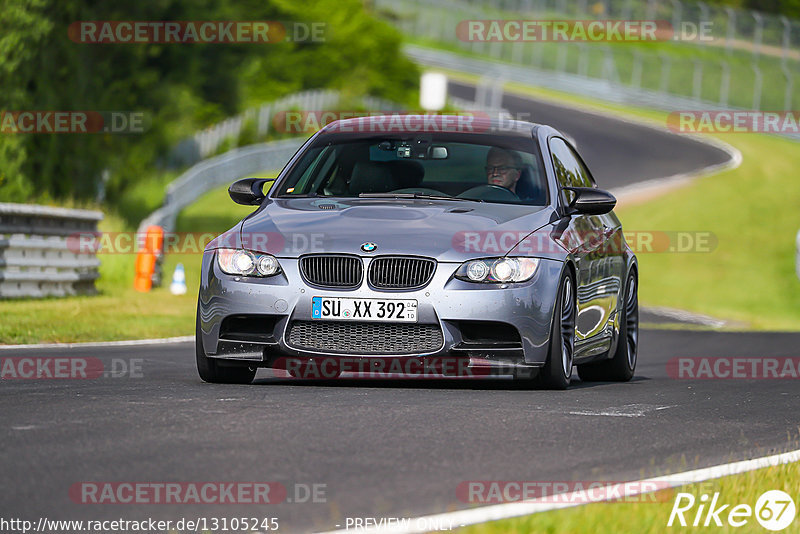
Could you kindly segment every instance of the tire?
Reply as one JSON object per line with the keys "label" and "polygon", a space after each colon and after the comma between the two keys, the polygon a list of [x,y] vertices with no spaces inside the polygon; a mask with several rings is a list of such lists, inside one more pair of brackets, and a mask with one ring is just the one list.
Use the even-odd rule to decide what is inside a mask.
{"label": "tire", "polygon": [[619,336],[616,349],[611,359],[578,366],[578,373],[581,381],[630,381],[634,375],[638,356],[638,337],[639,329],[638,306],[638,277],[635,269],[631,269],[626,280]]}
{"label": "tire", "polygon": [[196,361],[198,373],[201,379],[206,382],[224,384],[251,384],[256,374],[256,369],[243,366],[221,366],[214,358],[210,358],[205,355],[202,340],[202,336],[199,319],[199,303],[198,306],[196,324]]}
{"label": "tire", "polygon": [[547,362],[535,379],[538,385],[546,389],[563,390],[569,386],[573,367],[576,317],[577,313],[576,304],[576,293],[574,279],[570,271],[566,270],[560,283],[554,308]]}

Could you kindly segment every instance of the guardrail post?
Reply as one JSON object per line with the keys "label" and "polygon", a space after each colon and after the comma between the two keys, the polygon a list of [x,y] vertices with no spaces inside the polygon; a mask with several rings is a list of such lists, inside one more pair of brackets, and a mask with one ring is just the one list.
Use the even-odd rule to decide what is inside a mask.
{"label": "guardrail post", "polygon": [[796,257],[796,273],[798,277],[799,280],[800,278],[800,232],[799,230],[796,239],[796,250],[797,248]]}

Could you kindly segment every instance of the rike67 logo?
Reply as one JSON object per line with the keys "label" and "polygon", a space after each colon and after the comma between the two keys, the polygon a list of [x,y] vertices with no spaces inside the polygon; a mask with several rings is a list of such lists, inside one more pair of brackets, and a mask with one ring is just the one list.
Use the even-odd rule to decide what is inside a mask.
{"label": "rike67 logo", "polygon": [[735,504],[725,503],[720,493],[716,492],[712,495],[705,493],[698,498],[691,494],[682,492],[677,494],[666,526],[722,527],[726,524],[730,527],[738,528],[743,526],[751,525],[746,531],[751,532],[753,518],[764,528],[771,531],[782,531],[791,525],[795,519],[796,511],[795,503],[790,495],[780,490],[770,490],[763,493],[757,500],[754,507],[747,504]]}

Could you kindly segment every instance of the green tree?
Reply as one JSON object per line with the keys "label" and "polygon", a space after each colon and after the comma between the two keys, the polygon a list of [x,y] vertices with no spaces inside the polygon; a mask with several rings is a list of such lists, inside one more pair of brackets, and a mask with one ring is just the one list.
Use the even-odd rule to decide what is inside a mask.
{"label": "green tree", "polygon": [[[417,83],[417,69],[401,54],[399,33],[371,17],[357,0],[318,0],[307,4],[283,0],[142,0],[125,5],[109,2],[78,0],[0,0],[0,25],[5,29],[0,38],[0,111],[43,110],[133,111],[146,113],[150,127],[145,134],[0,134],[0,200],[25,201],[34,198],[91,198],[96,194],[103,169],[109,169],[112,177],[108,185],[109,200],[121,199],[133,183],[148,174],[176,142],[198,129],[252,105],[303,89],[333,87],[355,95],[369,93],[404,102],[409,101]],[[290,28],[293,23],[326,23],[324,40],[317,42],[283,42],[272,44],[182,44],[170,43],[106,44],[75,42],[69,38],[69,25],[78,21],[126,21],[285,21]]]}

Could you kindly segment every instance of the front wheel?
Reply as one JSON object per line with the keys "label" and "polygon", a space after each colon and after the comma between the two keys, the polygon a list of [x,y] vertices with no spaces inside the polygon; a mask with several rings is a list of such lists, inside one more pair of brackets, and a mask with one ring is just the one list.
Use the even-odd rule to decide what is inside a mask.
{"label": "front wheel", "polygon": [[200,377],[203,381],[211,383],[230,384],[250,384],[253,380],[257,370],[244,366],[222,366],[216,359],[207,357],[204,350],[202,340],[202,333],[200,328],[199,313],[199,303],[198,305],[196,324],[196,361],[198,373]]}
{"label": "front wheel", "polygon": [[615,353],[611,359],[578,366],[578,373],[581,380],[586,381],[630,381],[634,375],[638,354],[639,317],[638,312],[638,279],[636,271],[632,269],[627,278],[622,306],[619,336]]}
{"label": "front wheel", "polygon": [[573,367],[576,318],[577,314],[575,284],[571,273],[567,269],[561,281],[554,309],[550,339],[548,360],[537,377],[539,385],[548,389],[564,390],[569,386]]}

